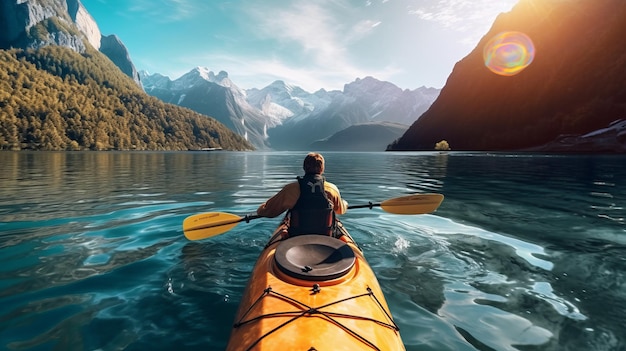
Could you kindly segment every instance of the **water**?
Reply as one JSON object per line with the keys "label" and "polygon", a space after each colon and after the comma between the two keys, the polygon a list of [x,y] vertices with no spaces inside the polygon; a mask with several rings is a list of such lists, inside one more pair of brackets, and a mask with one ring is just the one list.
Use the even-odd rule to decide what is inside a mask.
{"label": "water", "polygon": [[[328,179],[340,187],[343,197],[355,206],[417,192],[438,192],[447,197],[436,213],[416,216],[391,215],[379,209],[358,209],[341,217],[364,250],[379,279],[408,350],[626,350],[626,223],[626,156],[575,156],[463,153],[326,153]],[[183,238],[181,224],[186,216],[211,210],[242,214],[248,213],[301,172],[302,153],[225,152],[151,153],[2,153],[0,160],[0,350],[220,350],[225,348],[236,308],[255,260],[279,219],[260,219],[238,225],[233,230],[208,240],[191,242]]]}

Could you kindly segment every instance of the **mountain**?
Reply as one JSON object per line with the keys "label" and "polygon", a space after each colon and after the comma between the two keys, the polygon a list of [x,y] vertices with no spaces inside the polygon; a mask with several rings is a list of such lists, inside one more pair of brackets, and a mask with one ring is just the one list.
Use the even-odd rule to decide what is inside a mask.
{"label": "mountain", "polygon": [[49,45],[41,48],[25,50],[21,49],[0,50],[0,150],[19,150],[23,149],[44,150],[192,150],[207,148],[218,148],[230,150],[249,150],[253,147],[241,137],[213,119],[184,108],[163,102],[148,95],[101,53],[88,46],[84,55],[63,46]]}
{"label": "mountain", "polygon": [[410,126],[389,122],[370,122],[351,126],[334,134],[329,138],[315,142],[310,145],[309,149],[323,151],[331,150],[354,151],[383,151],[389,143],[403,135]]}
{"label": "mountain", "polygon": [[608,127],[597,130],[581,135],[560,135],[557,139],[546,144],[530,148],[524,151],[545,152],[570,152],[573,150],[580,152],[592,152],[613,153],[626,153],[626,120],[621,119],[613,122]]}
{"label": "mountain", "polygon": [[165,103],[146,94],[141,87],[138,75],[125,47],[115,35],[102,37],[97,25],[78,0],[13,0],[0,2],[0,150],[191,150],[209,148],[233,150],[250,150],[254,147],[218,121],[185,108]]}
{"label": "mountain", "polygon": [[141,86],[139,75],[134,65],[126,48],[119,38],[115,35],[111,35],[107,36],[102,36],[100,43],[100,51],[105,55],[125,74],[130,77],[140,86]]}
{"label": "mountain", "polygon": [[330,137],[335,133],[354,125],[372,122],[391,122],[409,125],[426,110],[439,94],[439,89],[421,87],[413,91],[401,89],[389,82],[383,82],[371,77],[360,79],[345,85],[343,91],[327,91],[322,89],[312,94],[298,87],[277,81],[261,89],[240,90],[229,78],[227,72],[221,72],[217,75],[206,68],[198,67],[173,81],[163,75],[140,72],[143,85],[147,93],[164,101],[184,106],[215,118],[245,137],[256,147],[261,149],[290,150],[305,150],[310,148],[313,142]]}
{"label": "mountain", "polygon": [[409,125],[412,121],[417,120],[420,116],[438,96],[439,89],[421,87],[413,91],[401,89],[389,82],[380,81],[372,77],[366,77],[344,85],[344,90],[328,96],[329,101],[325,108],[314,111],[306,118],[290,119],[273,129],[268,131],[269,138],[273,148],[281,150],[309,150],[310,144],[318,140],[328,138],[334,134],[351,126],[372,122],[391,122]]}
{"label": "mountain", "polygon": [[300,120],[306,118],[314,112],[324,109],[328,106],[333,96],[339,94],[339,92],[328,92],[323,89],[317,92],[312,94],[299,87],[288,84],[281,80],[277,80],[264,88],[260,89],[255,88],[246,90],[247,98],[248,102],[254,107],[258,109],[267,117],[272,121],[272,126],[280,125],[287,120]]}
{"label": "mountain", "polygon": [[409,125],[420,117],[436,99],[440,93],[440,89],[422,87],[413,91],[407,90],[402,90],[390,82],[380,81],[371,77],[362,78],[344,86],[344,94],[354,99],[355,103],[365,107],[368,115],[372,121],[383,121],[392,122]]}
{"label": "mountain", "polygon": [[87,52],[87,43],[97,50],[101,51],[125,73],[135,81],[137,85],[141,86],[138,74],[127,50],[123,43],[115,36],[102,36],[97,24],[79,0],[39,0],[11,1],[7,0],[0,3],[0,49],[18,48],[25,49],[36,49],[51,45],[67,47],[79,53],[83,54]]}
{"label": "mountain", "polygon": [[227,72],[222,71],[217,74],[203,67],[197,67],[174,81],[160,74],[150,75],[145,72],[140,73],[144,88],[147,93],[160,99],[165,102],[174,104],[188,108],[200,113],[214,118],[242,136],[258,148],[263,149],[267,148],[265,130],[269,127],[273,126],[272,121],[267,119],[260,110],[251,106],[247,101],[245,92],[230,81]]}
{"label": "mountain", "polygon": [[[550,1],[521,0],[510,12],[499,15],[492,27],[470,54],[456,64],[437,100],[407,131],[403,136],[389,146],[388,150],[432,150],[438,141],[447,140],[452,150],[504,150],[539,149],[543,151],[606,152],[606,143],[589,143],[585,135],[607,128],[626,116],[626,48],[622,45],[626,31],[626,0],[596,0]],[[502,76],[494,74],[485,67],[482,54],[485,46],[492,37],[504,31],[521,31],[532,39],[536,55],[529,66],[515,76]],[[614,151],[624,150],[625,137],[618,132]],[[568,147],[562,148],[564,140]]]}

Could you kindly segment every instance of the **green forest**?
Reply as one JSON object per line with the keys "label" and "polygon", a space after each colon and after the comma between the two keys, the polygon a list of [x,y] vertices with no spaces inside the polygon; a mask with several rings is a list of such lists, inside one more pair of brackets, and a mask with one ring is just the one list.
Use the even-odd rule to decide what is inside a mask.
{"label": "green forest", "polygon": [[254,149],[244,138],[236,134],[214,119],[184,108],[166,103],[148,95],[129,77],[123,74],[106,56],[92,49],[83,54],[59,46],[50,46],[39,49],[20,49],[0,50],[0,150],[196,150],[204,148],[221,148],[227,150],[249,150]]}

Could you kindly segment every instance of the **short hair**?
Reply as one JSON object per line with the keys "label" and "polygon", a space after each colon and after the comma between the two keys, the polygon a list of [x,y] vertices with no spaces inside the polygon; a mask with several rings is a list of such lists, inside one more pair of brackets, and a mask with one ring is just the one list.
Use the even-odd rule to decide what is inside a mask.
{"label": "short hair", "polygon": [[305,158],[303,164],[303,168],[306,174],[322,174],[324,171],[324,165],[325,161],[322,155],[318,153],[309,153]]}

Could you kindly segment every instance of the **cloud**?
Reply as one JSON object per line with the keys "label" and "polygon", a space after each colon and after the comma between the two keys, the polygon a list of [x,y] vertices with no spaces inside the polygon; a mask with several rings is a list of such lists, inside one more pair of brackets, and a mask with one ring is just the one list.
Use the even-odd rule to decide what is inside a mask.
{"label": "cloud", "polygon": [[200,2],[193,0],[134,0],[132,1],[128,1],[128,6],[127,11],[135,13],[151,21],[165,23],[182,21],[190,18],[196,16],[202,6]]}
{"label": "cloud", "polygon": [[261,30],[260,34],[287,44],[292,44],[304,50],[319,62],[327,62],[332,58],[341,58],[344,54],[337,35],[337,31],[340,27],[332,13],[328,12],[328,7],[316,2],[297,2],[288,7],[270,8],[263,6],[260,12],[255,13],[256,23]]}
{"label": "cloud", "polygon": [[362,20],[357,23],[351,27],[348,33],[346,34],[345,39],[346,42],[352,42],[357,41],[367,36],[372,33],[375,29],[377,27],[383,22],[377,21],[367,19],[369,20]]}
{"label": "cloud", "polygon": [[[247,56],[238,56],[231,53],[224,53],[218,54],[213,52],[194,56],[186,55],[178,65],[182,67],[192,67],[197,66],[202,62],[211,62],[210,69],[216,71],[224,70],[228,72],[232,81],[243,89],[256,88],[261,88],[270,84],[276,80],[282,80],[301,87],[310,92],[316,91],[322,87],[328,90],[341,90],[345,84],[352,81],[358,77],[372,76],[384,80],[401,71],[392,65],[374,70],[364,70],[354,67],[347,69],[336,69],[332,67],[324,67],[316,65],[302,65],[294,64],[278,57],[266,57],[254,58]],[[177,75],[170,78],[176,78],[185,73],[181,72]]]}
{"label": "cloud", "polygon": [[418,16],[422,20],[434,22],[439,24],[446,28],[453,28],[459,31],[467,31],[473,28],[481,28],[492,23],[484,20],[493,18],[498,13],[508,11],[512,8],[510,1],[476,0],[431,0],[429,1],[420,2],[418,6],[409,10],[409,14]]}
{"label": "cloud", "polygon": [[[171,48],[157,55],[142,57],[143,67],[176,78],[196,66],[206,66],[215,71],[226,70],[235,83],[243,88],[262,87],[278,79],[300,86],[309,91],[314,91],[322,87],[326,89],[342,89],[343,85],[355,79],[370,76],[405,86],[423,85],[440,86],[446,81],[437,75],[437,69],[445,64],[452,65],[485,34],[497,13],[510,10],[515,0],[372,0],[358,3],[332,0],[296,1],[269,0],[265,1],[243,0],[208,2],[201,0],[130,0],[123,5],[128,9],[132,5],[134,21],[153,24],[144,30],[152,33],[163,30],[158,48]],[[168,69],[157,67],[156,59],[167,63]],[[186,34],[174,37],[178,29],[184,29]],[[168,20],[166,27],[155,24]],[[447,43],[433,48],[433,43]],[[439,55],[435,62],[429,58]]]}
{"label": "cloud", "polygon": [[359,18],[364,14],[344,4],[333,1],[297,1],[285,6],[284,2],[274,7],[265,2],[260,6],[246,8],[247,14],[252,19],[249,23],[253,25],[254,35],[259,36],[261,40],[277,40],[282,51],[288,46],[291,53],[287,55],[283,54],[280,67],[273,67],[277,69],[300,71],[297,67],[307,67],[303,72],[313,75],[323,75],[330,79],[341,79],[345,84],[347,76],[351,80],[357,77],[362,77],[368,72],[373,73],[369,70],[362,69],[359,64],[347,50],[349,45],[365,38],[373,32],[382,22],[376,20]]}

